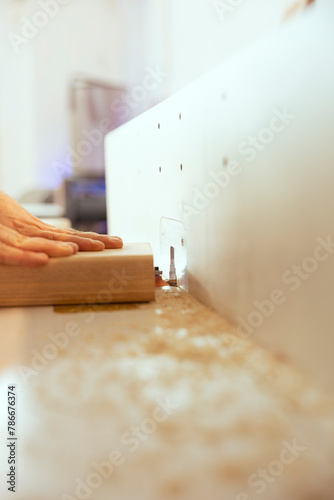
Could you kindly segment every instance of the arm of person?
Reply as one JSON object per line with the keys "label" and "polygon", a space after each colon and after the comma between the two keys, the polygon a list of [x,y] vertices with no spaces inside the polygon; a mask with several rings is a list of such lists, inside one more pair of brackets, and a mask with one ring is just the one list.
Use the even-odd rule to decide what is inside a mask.
{"label": "arm of person", "polygon": [[0,263],[10,265],[36,266],[45,265],[51,257],[63,257],[72,255],[78,251],[100,251],[106,248],[122,248],[123,244],[122,239],[116,236],[100,235],[93,232],[83,232],[65,228],[58,228],[42,221],[31,214],[12,198],[0,191]]}

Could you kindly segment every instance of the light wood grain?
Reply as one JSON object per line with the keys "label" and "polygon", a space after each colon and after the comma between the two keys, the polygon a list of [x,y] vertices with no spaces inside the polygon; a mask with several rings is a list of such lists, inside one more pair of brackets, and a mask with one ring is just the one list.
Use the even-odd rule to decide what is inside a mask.
{"label": "light wood grain", "polygon": [[45,266],[40,268],[25,268],[0,265],[0,306],[25,306],[65,304],[78,304],[124,302],[142,302],[155,300],[155,284],[153,258],[151,247],[148,243],[127,244],[121,249],[106,250],[102,252],[81,252],[71,257],[50,259],[49,263]]}

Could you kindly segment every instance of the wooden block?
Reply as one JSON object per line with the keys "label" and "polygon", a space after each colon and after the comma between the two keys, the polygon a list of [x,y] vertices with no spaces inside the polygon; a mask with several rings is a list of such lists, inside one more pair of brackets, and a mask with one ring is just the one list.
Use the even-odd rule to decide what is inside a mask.
{"label": "wooden block", "polygon": [[40,268],[31,268],[0,265],[0,306],[28,306],[66,304],[108,303],[117,302],[142,302],[155,300],[155,281],[152,249],[148,243],[124,244],[122,249],[105,250],[101,252],[81,252],[73,256],[64,258],[52,258],[47,265]]}

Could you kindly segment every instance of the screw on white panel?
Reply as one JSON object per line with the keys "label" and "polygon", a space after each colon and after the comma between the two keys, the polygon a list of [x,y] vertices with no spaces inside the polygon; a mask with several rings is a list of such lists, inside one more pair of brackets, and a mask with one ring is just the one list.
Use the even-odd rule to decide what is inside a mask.
{"label": "screw on white panel", "polygon": [[175,250],[173,246],[170,246],[170,264],[169,279],[168,281],[169,285],[173,286],[177,286],[177,278],[175,264]]}

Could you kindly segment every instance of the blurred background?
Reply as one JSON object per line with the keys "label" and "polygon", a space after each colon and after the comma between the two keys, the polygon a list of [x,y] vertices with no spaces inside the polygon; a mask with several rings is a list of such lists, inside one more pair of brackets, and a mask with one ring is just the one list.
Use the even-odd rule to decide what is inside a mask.
{"label": "blurred background", "polygon": [[289,11],[296,11],[306,3],[295,0],[198,0],[194,2],[190,0],[1,0],[0,37],[0,188],[29,208],[36,215],[43,218],[67,217],[76,228],[87,230],[106,231],[106,213],[103,139],[106,133],[160,102],[265,32],[280,27]]}

